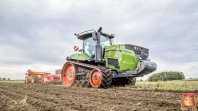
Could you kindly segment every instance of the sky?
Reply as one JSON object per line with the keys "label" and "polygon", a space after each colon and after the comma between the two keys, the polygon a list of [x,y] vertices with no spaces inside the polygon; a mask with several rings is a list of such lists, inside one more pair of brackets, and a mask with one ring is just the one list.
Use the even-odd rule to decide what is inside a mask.
{"label": "sky", "polygon": [[120,1],[110,0],[102,0],[98,1],[88,0],[79,1],[75,0],[16,0],[1,0],[0,3],[0,77],[4,77],[14,79],[24,79],[26,71],[30,69],[35,71],[39,71],[55,73],[55,69],[61,69],[66,61],[66,57],[74,53],[73,46],[77,45],[77,46],[82,47],[82,41],[78,40],[74,33],[80,33],[80,32],[92,29],[96,30],[100,27],[102,27],[104,32],[115,35],[114,42],[116,44],[132,44],[141,46],[149,49],[149,58],[153,62],[157,63],[157,70],[154,72],[141,78],[142,79],[146,79],[154,73],[165,71],[178,71],[183,72],[186,78],[192,77],[194,78],[198,78],[198,0],[154,0],[150,1],[146,0],[124,0]]}

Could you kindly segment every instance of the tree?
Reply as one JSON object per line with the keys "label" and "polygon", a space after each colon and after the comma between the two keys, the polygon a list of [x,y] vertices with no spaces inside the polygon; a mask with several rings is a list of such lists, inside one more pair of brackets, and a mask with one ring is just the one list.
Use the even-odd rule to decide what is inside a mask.
{"label": "tree", "polygon": [[163,81],[176,80],[180,80],[185,79],[185,77],[183,73],[184,72],[172,71],[166,72],[168,71],[164,72],[156,73],[151,76],[149,76],[148,81],[160,81],[158,80]]}
{"label": "tree", "polygon": [[7,80],[10,80],[10,78],[7,78]]}
{"label": "tree", "polygon": [[3,79],[4,80],[6,80],[5,76]]}

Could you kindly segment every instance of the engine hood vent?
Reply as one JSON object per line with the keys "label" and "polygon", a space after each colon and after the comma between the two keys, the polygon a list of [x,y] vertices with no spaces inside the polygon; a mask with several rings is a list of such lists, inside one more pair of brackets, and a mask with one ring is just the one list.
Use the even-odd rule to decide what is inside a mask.
{"label": "engine hood vent", "polygon": [[139,57],[141,57],[142,60],[144,60],[148,59],[149,53],[149,49],[139,46],[130,44],[125,44],[125,47],[126,49],[134,51],[135,55],[136,53],[136,57],[139,61]]}

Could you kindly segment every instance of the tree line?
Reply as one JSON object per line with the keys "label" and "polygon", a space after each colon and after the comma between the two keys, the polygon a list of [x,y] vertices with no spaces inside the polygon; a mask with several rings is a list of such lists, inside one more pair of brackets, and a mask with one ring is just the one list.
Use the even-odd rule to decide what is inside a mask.
{"label": "tree line", "polygon": [[173,71],[170,71],[166,72],[162,72],[154,74],[150,76],[149,75],[148,81],[163,81],[176,80],[180,80],[185,79],[185,77],[183,73],[184,72]]}
{"label": "tree line", "polygon": [[4,78],[6,77],[2,78],[0,76],[0,80],[10,80],[10,78]]}

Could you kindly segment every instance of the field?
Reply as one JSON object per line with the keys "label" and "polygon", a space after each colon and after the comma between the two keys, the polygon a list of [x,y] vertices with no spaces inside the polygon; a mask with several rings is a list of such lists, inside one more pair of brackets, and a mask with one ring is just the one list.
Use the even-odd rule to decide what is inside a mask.
{"label": "field", "polygon": [[[19,82],[0,82],[0,110],[3,111],[150,111],[154,110],[159,111],[179,111],[181,106],[179,102],[181,99],[183,94],[191,92],[198,96],[198,91],[185,91],[177,90],[179,91],[157,90],[160,89],[164,89],[161,87],[165,87],[165,85],[158,85],[163,83],[151,83],[147,87],[148,82],[137,82],[136,88],[128,87],[114,87],[107,89],[102,89],[71,87],[65,87],[61,85],[53,85],[31,84],[26,84]],[[173,83],[176,85],[176,82]]]}
{"label": "field", "polygon": [[165,81],[151,82],[141,81],[137,82],[135,86],[132,88],[138,88],[151,89],[155,89],[170,90],[186,91],[198,90],[198,81],[182,80],[176,80],[174,81]]}

